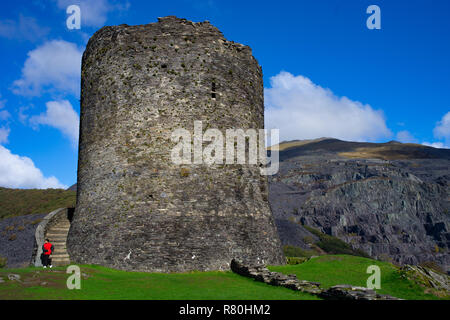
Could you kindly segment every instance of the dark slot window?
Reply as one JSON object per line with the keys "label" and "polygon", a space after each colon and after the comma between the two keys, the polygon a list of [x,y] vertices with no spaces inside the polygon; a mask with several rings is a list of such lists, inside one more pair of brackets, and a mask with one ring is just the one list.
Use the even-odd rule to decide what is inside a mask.
{"label": "dark slot window", "polygon": [[212,89],[211,96],[212,98],[216,98],[216,86],[215,82],[212,82]]}

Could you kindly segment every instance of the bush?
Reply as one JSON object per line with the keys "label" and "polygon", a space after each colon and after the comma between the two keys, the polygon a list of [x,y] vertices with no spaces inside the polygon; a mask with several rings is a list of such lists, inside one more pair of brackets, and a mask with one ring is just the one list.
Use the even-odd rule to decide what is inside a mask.
{"label": "bush", "polygon": [[427,268],[432,270],[436,272],[445,274],[445,272],[440,265],[433,261],[427,261],[420,263],[419,266]]}
{"label": "bush", "polygon": [[283,248],[283,251],[286,257],[306,257],[308,258],[314,255],[318,255],[317,254],[315,251],[311,250],[306,250],[298,247],[287,245],[286,244]]}
{"label": "bush", "polygon": [[308,260],[304,257],[286,257],[287,264],[291,265],[295,265],[300,264]]}
{"label": "bush", "polygon": [[305,236],[303,239],[304,242],[308,244],[310,244],[314,243],[314,241],[313,237],[309,236]]}
{"label": "bush", "polygon": [[30,222],[32,225],[35,225],[41,222],[43,220],[41,219],[37,219]]}
{"label": "bush", "polygon": [[190,170],[187,168],[181,168],[180,171],[180,175],[183,177],[188,177],[190,173]]}
{"label": "bush", "polygon": [[368,254],[363,251],[359,249],[355,249],[350,245],[343,241],[338,238],[325,234],[316,229],[303,225],[306,229],[318,237],[319,237],[320,241],[315,244],[319,247],[330,254],[345,254],[370,258]]}
{"label": "bush", "polygon": [[6,266],[7,262],[7,258],[5,258],[0,256],[0,268],[4,268]]}

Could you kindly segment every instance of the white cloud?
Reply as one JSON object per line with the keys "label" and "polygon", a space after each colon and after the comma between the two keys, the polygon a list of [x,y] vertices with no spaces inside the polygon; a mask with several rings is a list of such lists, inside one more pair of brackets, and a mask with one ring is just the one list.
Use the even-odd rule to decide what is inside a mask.
{"label": "white cloud", "polygon": [[50,31],[50,28],[41,26],[37,23],[35,18],[19,15],[18,21],[12,20],[6,20],[0,21],[0,37],[11,39],[26,40],[34,42],[46,37]]}
{"label": "white cloud", "polygon": [[121,11],[128,10],[130,4],[127,0],[125,3],[118,3],[114,1],[113,2],[106,0],[94,0],[96,1],[88,0],[57,0],[57,6],[61,9],[66,10],[68,6],[73,5],[77,5],[80,7],[81,15],[81,29],[83,26],[94,27],[102,27],[106,22],[108,13],[114,11]]}
{"label": "white cloud", "polygon": [[[6,120],[11,117],[11,114],[6,110],[0,110],[0,120]],[[6,100],[0,100],[0,109],[4,108],[5,106]],[[1,93],[0,96],[1,98]]]}
{"label": "white cloud", "polygon": [[67,189],[67,187],[59,182],[57,178],[53,177],[45,177],[39,169],[35,167],[34,163],[30,158],[12,154],[11,151],[0,145],[0,169],[0,186],[11,188],[37,188],[41,189],[50,188],[58,188]]}
{"label": "white cloud", "polygon": [[374,141],[378,139],[390,137],[393,133],[387,128],[382,111],[372,109],[370,105],[364,105],[357,101],[353,101],[345,97],[337,97],[330,89],[325,89],[315,84],[309,79],[300,75],[296,76],[284,71],[270,79],[271,87],[265,89],[265,99],[266,103],[265,120],[267,129],[276,128],[280,129],[280,140],[309,139],[323,137],[332,137],[345,140],[362,141]]}
{"label": "white cloud", "polygon": [[21,107],[19,108],[18,117],[19,121],[24,125],[26,125],[29,117],[24,111],[28,110],[30,107],[26,106],[28,107]]}
{"label": "white cloud", "polygon": [[10,131],[10,129],[5,127],[0,127],[0,144],[4,143],[8,143],[8,138]]}
{"label": "white cloud", "polygon": [[[8,138],[10,131],[10,130],[8,127],[2,126],[0,128],[0,144],[4,143],[8,143]],[[3,121],[7,120],[11,117],[10,113],[6,110],[0,110],[0,121]],[[6,101],[7,100],[0,100],[0,109],[4,108]],[[0,93],[0,97],[1,99],[1,95]]]}
{"label": "white cloud", "polygon": [[6,110],[1,110],[0,113],[0,120],[6,120],[11,116],[9,112]]}
{"label": "white cloud", "polygon": [[401,131],[399,131],[396,136],[396,140],[403,143],[417,143],[418,141],[409,131],[405,130]]}
{"label": "white cloud", "polygon": [[22,78],[13,82],[13,92],[16,94],[32,96],[40,96],[42,90],[51,91],[56,89],[65,93],[70,93],[76,96],[79,96],[79,91],[81,72],[81,59],[83,51],[73,43],[68,42],[61,40],[54,40],[46,42],[28,53],[28,57],[22,69]]}
{"label": "white cloud", "polygon": [[450,112],[447,112],[442,118],[441,120],[437,122],[435,127],[433,131],[433,134],[436,139],[444,140],[445,142],[440,141],[430,142],[423,142],[422,144],[424,145],[433,147],[438,148],[443,148],[450,149]]}
{"label": "white cloud", "polygon": [[427,142],[423,142],[422,144],[426,146],[428,146],[436,148],[443,148],[450,149],[450,147],[445,145],[443,144],[445,143],[439,142],[431,142],[433,143]]}
{"label": "white cloud", "polygon": [[55,128],[59,130],[66,136],[69,138],[74,146],[77,144],[79,133],[79,117],[77,113],[73,108],[70,102],[66,100],[59,101],[50,101],[46,103],[46,112],[36,116],[30,117],[30,124],[36,127],[39,125],[48,125]]}
{"label": "white cloud", "polygon": [[448,145],[449,143],[450,145],[450,112],[447,112],[443,117],[437,124],[433,132],[435,137],[439,139],[444,139]]}
{"label": "white cloud", "polygon": [[[4,108],[6,103],[6,100],[0,100],[0,109]],[[0,93],[0,99],[2,95]]]}

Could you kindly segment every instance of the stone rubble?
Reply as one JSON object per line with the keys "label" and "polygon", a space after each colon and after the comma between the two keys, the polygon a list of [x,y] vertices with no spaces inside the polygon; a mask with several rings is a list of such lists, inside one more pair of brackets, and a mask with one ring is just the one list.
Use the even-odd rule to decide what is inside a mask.
{"label": "stone rubble", "polygon": [[391,296],[378,294],[375,290],[367,288],[348,285],[337,285],[326,289],[320,288],[320,284],[321,283],[303,280],[298,280],[295,274],[286,275],[278,272],[269,271],[266,266],[262,265],[249,266],[240,261],[233,259],[231,262],[230,267],[232,271],[242,276],[248,277],[260,282],[263,282],[270,285],[279,286],[294,290],[308,293],[319,296],[324,299],[335,300],[402,300]]}

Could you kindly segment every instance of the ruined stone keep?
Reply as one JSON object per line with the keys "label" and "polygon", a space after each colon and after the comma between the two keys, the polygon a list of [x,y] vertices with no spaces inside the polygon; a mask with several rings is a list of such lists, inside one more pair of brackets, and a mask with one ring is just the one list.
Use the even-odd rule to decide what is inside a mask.
{"label": "ruined stone keep", "polygon": [[216,128],[224,132],[229,128],[260,129],[264,127],[264,113],[262,71],[249,47],[226,40],[218,29],[207,22],[196,23],[174,17],[165,17],[152,24],[133,26],[124,25],[105,27],[96,32],[88,42],[82,61],[80,133],[76,208],[68,238],[67,247],[71,260],[76,263],[97,264],[127,270],[174,272],[193,270],[227,270],[233,258],[255,263],[284,264],[284,258],[268,201],[267,177],[260,175],[259,165],[209,165],[204,164],[176,165],[171,160],[171,150],[177,144],[171,140],[171,133],[178,128],[184,128],[192,132],[196,120],[203,121],[203,129]]}

